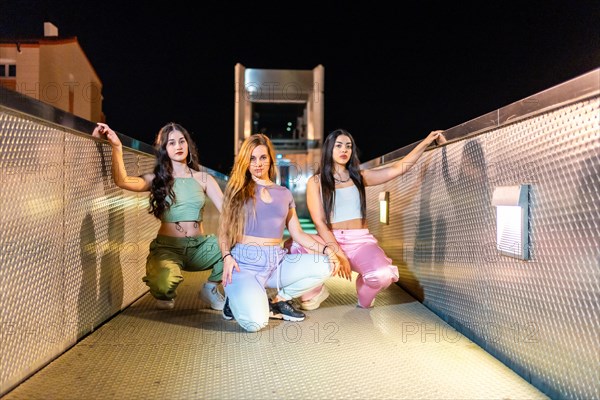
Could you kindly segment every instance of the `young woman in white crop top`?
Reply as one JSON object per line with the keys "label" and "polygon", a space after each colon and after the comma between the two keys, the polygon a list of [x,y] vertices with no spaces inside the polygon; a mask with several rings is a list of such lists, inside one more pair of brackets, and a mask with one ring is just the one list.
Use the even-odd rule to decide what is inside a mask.
{"label": "young woman in white crop top", "polygon": [[115,184],[120,188],[135,192],[150,192],[149,201],[149,210],[161,223],[156,238],[151,242],[146,264],[146,275],[142,279],[149,288],[151,294],[156,300],[156,306],[160,309],[171,309],[175,306],[176,289],[183,280],[182,271],[196,271],[213,270],[199,293],[202,300],[216,310],[223,310],[225,299],[218,289],[222,274],[222,263],[220,251],[214,234],[205,235],[202,228],[202,210],[207,196],[220,212],[223,194],[214,177],[200,170],[195,144],[184,127],[175,123],[168,123],[159,130],[154,145],[156,156],[154,171],[137,176],[128,176],[124,163],[122,143],[115,131],[105,124],[99,122],[91,135],[97,138],[106,138],[112,147],[112,173]]}
{"label": "young woman in white crop top", "polygon": [[[330,133],[324,141],[320,163],[317,173],[308,180],[306,193],[308,208],[318,233],[317,240],[334,248],[341,264],[338,276],[351,280],[351,271],[358,272],[356,287],[359,307],[367,308],[373,305],[376,295],[398,279],[398,269],[386,255],[367,228],[366,215],[365,186],[379,185],[389,181],[407,172],[422,155],[427,146],[442,136],[442,130],[433,131],[405,157],[389,166],[376,169],[360,169],[360,163],[355,152],[355,142],[350,133],[341,128]],[[302,296],[301,308],[307,310],[316,309],[329,295],[324,285]],[[294,242],[287,242],[291,253],[304,253],[306,250]]]}

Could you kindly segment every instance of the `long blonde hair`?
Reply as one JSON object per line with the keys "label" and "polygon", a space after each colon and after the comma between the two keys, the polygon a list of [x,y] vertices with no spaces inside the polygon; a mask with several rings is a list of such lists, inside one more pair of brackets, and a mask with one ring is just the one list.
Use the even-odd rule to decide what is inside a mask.
{"label": "long blonde hair", "polygon": [[252,154],[256,147],[263,145],[267,148],[270,160],[270,164],[268,173],[269,177],[274,182],[276,178],[275,155],[272,143],[266,135],[262,134],[254,134],[245,139],[235,160],[224,194],[219,230],[222,237],[227,240],[230,248],[234,246],[238,238],[243,235],[245,219],[245,204],[250,200],[255,201],[255,183],[249,170],[250,162]]}

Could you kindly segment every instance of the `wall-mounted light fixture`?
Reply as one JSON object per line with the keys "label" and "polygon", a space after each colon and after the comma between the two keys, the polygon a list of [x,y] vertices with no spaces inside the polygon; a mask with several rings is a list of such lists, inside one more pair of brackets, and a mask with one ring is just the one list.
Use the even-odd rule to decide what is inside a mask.
{"label": "wall-mounted light fixture", "polygon": [[380,217],[379,219],[381,223],[385,224],[389,224],[389,192],[385,191],[387,192],[380,192],[379,195],[379,203]]}
{"label": "wall-mounted light fixture", "polygon": [[529,259],[529,185],[520,185],[518,186],[503,186],[495,188],[492,197],[492,205],[496,207],[496,245],[501,254],[525,260]]}

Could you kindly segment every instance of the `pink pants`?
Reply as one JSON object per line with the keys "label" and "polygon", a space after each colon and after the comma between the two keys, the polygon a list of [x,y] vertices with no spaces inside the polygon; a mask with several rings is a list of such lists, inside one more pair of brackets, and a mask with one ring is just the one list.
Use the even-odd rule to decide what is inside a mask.
{"label": "pink pants", "polygon": [[[392,260],[386,256],[384,252],[379,245],[375,237],[369,233],[368,229],[352,229],[348,230],[333,230],[332,232],[341,248],[346,255],[350,262],[351,269],[359,274],[356,281],[356,285],[358,300],[358,305],[365,308],[371,306],[377,294],[388,287],[393,282],[397,282],[399,278],[398,269],[391,264]],[[308,253],[303,247],[295,242],[290,246],[290,253],[295,254]],[[303,301],[309,299],[321,291],[321,285],[310,292],[302,296]]]}

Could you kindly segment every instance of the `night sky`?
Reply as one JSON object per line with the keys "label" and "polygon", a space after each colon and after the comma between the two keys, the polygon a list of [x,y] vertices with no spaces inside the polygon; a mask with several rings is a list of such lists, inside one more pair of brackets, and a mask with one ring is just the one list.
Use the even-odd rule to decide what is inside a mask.
{"label": "night sky", "polygon": [[102,1],[90,2],[66,0],[46,1],[0,0],[0,36],[4,38],[42,37],[44,20],[52,22],[58,27],[60,36],[76,36],[103,83],[104,111],[111,127],[123,134],[151,144],[160,126],[172,121],[180,123],[191,132],[198,145],[201,163],[219,172],[229,173],[233,160],[234,90],[234,65],[239,62],[248,68],[288,69],[312,69],[321,63],[325,69],[325,134],[337,128],[345,128],[355,136],[361,161],[366,161],[422,139],[432,129],[447,129],[600,67],[600,5],[597,1],[531,2],[479,2],[471,6],[456,3],[404,2],[395,6],[377,7],[378,1],[351,6],[349,2],[257,2],[207,1],[194,3],[187,1],[170,1],[154,6],[145,1]]}

